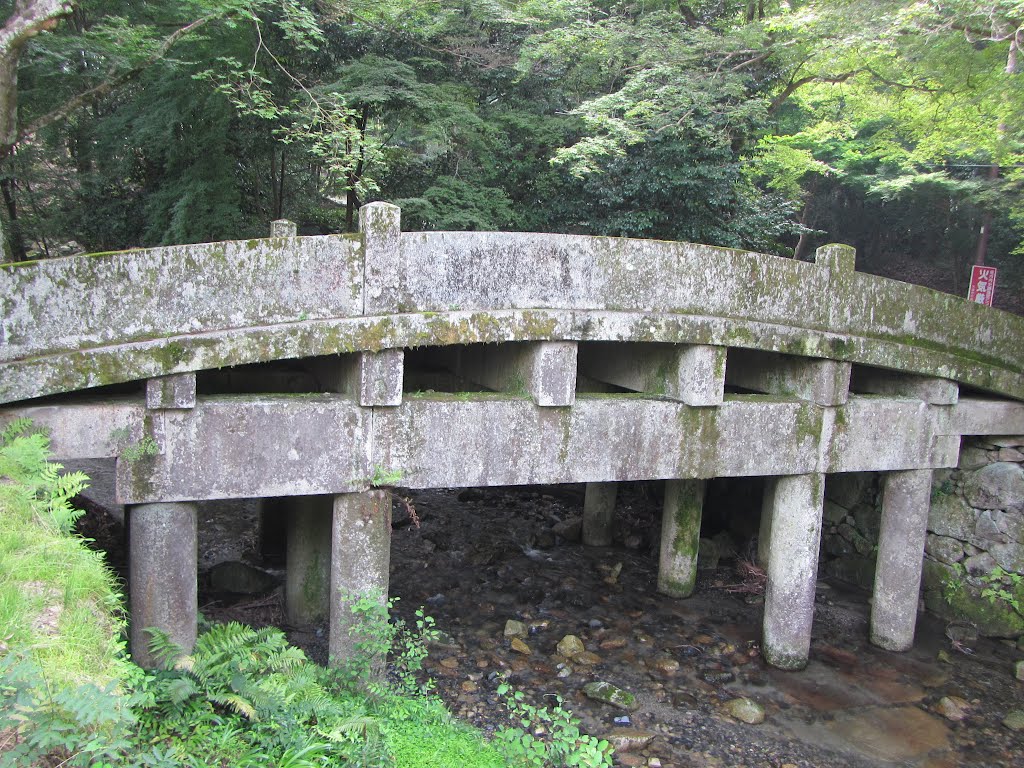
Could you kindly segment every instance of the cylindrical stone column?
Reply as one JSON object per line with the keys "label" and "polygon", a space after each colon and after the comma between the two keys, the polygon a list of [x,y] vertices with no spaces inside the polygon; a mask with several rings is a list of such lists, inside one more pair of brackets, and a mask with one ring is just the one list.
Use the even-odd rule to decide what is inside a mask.
{"label": "cylindrical stone column", "polygon": [[130,642],[133,659],[140,667],[153,668],[159,665],[157,658],[151,653],[149,627],[161,630],[186,653],[192,652],[197,635],[198,600],[197,593],[197,511],[195,503],[147,503],[130,507],[129,561],[130,595]]}
{"label": "cylindrical stone column", "polygon": [[882,511],[871,615],[870,639],[875,645],[891,651],[905,651],[912,647],[915,630],[931,491],[932,469],[888,472],[884,477]]}
{"label": "cylindrical stone column", "polygon": [[582,542],[588,546],[609,546],[612,542],[612,528],[617,492],[617,484],[613,482],[604,483],[587,483],[585,490],[582,530]]}
{"label": "cylindrical stone column", "polygon": [[329,616],[330,604],[331,552],[333,508],[333,496],[307,496],[287,499],[286,585],[285,596],[287,620],[294,625],[311,624]]}
{"label": "cylindrical stone column", "polygon": [[391,496],[385,491],[359,492],[334,496],[331,565],[329,656],[331,665],[339,665],[351,657],[360,639],[356,620],[351,611],[352,601],[364,597],[386,600],[388,591],[391,535]]}
{"label": "cylindrical stone column", "polygon": [[696,581],[700,532],[705,486],[704,480],[666,480],[660,549],[658,580],[658,591],[671,597],[684,598],[692,595]]}
{"label": "cylindrical stone column", "polygon": [[757,554],[756,552],[757,565],[766,571],[770,560],[770,553],[772,518],[774,510],[774,497],[776,485],[776,478],[766,478],[764,490],[759,528]]}
{"label": "cylindrical stone column", "polygon": [[824,492],[824,475],[812,474],[777,477],[771,485],[771,523],[763,627],[763,652],[767,663],[781,669],[800,669],[807,665],[811,636]]}

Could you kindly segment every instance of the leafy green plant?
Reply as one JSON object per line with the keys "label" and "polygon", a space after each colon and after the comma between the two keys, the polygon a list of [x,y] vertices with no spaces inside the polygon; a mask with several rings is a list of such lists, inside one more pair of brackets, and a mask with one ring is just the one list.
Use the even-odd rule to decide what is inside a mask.
{"label": "leafy green plant", "polygon": [[515,691],[506,683],[502,683],[497,690],[517,725],[499,730],[495,736],[498,744],[510,761],[539,768],[573,766],[596,768],[612,765],[612,748],[608,742],[580,732],[579,720],[561,706],[564,700],[559,696],[554,696],[555,705],[549,708],[539,707],[527,702],[522,691]]}
{"label": "leafy green plant", "polygon": [[72,507],[69,501],[85,488],[88,479],[85,474],[80,472],[61,474],[62,465],[50,462],[49,439],[45,433],[34,429],[30,420],[19,419],[11,423],[0,435],[0,477],[6,477],[11,482],[4,487],[7,494],[18,497],[35,511],[39,518],[63,533],[68,533],[83,512]]}
{"label": "leafy green plant", "polygon": [[160,451],[160,446],[152,436],[147,434],[137,441],[131,441],[128,428],[120,428],[112,431],[109,438],[119,445],[121,459],[131,464],[135,463],[147,457],[158,455]]}
{"label": "leafy green plant", "polygon": [[369,480],[369,484],[374,488],[389,487],[397,485],[401,482],[403,475],[401,470],[389,470],[377,464],[373,469],[373,473]]}
{"label": "leafy green plant", "polygon": [[955,600],[965,586],[966,570],[962,563],[956,563],[951,566],[952,572],[943,582],[943,597],[946,603],[951,605]]}
{"label": "leafy green plant", "polygon": [[981,577],[982,582],[986,585],[980,594],[994,604],[1000,602],[1007,604],[1017,613],[1024,616],[1024,609],[1018,596],[1024,583],[1024,577],[1020,574],[1009,572],[998,566],[987,574]]}

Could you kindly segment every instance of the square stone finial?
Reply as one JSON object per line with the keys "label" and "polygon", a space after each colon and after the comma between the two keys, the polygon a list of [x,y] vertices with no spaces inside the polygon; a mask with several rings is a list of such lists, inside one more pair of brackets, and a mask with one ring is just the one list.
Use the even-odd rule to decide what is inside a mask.
{"label": "square stone finial", "polygon": [[404,271],[401,264],[401,208],[381,201],[363,205],[359,211],[359,227],[363,242],[364,268],[364,313],[369,314],[380,314],[398,311]]}
{"label": "square stone finial", "polygon": [[842,244],[828,244],[818,248],[815,253],[815,263],[837,272],[855,272],[856,251],[853,247]]}
{"label": "square stone finial", "polygon": [[296,223],[286,219],[279,219],[271,222],[270,237],[295,237],[297,234],[297,227]]}

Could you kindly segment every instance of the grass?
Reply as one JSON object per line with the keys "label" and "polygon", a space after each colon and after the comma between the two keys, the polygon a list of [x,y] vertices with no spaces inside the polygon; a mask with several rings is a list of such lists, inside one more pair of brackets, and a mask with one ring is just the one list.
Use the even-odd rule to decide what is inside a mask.
{"label": "grass", "polygon": [[[177,659],[171,668],[145,672],[130,662],[124,646],[125,615],[117,585],[103,558],[70,531],[79,515],[68,503],[84,486],[86,478],[79,474],[59,476],[59,466],[48,462],[48,439],[20,421],[0,435],[0,765],[166,767],[189,765],[294,768],[341,766],[348,768],[499,768],[506,765],[611,765],[607,753],[576,754],[583,743],[565,712],[569,733],[550,754],[572,755],[571,762],[549,760],[548,751],[508,752],[522,738],[486,740],[481,732],[454,719],[420,676],[434,622],[420,611],[411,627],[389,615],[389,604],[380,595],[351,601],[364,647],[339,669],[317,667],[277,629],[225,624],[207,627],[189,655],[155,631],[154,650],[165,659]],[[381,681],[372,671],[387,653],[393,675]]]}
{"label": "grass", "polygon": [[122,632],[124,621],[116,580],[105,564],[102,554],[87,549],[79,537],[67,534],[74,517],[65,511],[65,500],[83,486],[84,478],[77,475],[58,477],[59,465],[47,464],[48,445],[43,435],[25,435],[15,431],[0,438],[0,497],[0,643],[0,650],[14,649],[35,662],[46,679],[58,685],[75,685],[89,681],[105,684],[122,676],[124,667]]}

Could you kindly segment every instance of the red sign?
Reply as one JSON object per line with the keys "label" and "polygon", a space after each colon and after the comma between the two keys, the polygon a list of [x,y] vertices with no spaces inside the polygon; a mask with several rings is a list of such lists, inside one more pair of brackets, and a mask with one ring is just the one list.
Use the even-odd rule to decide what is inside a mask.
{"label": "red sign", "polygon": [[971,279],[968,297],[970,301],[988,306],[992,306],[996,283],[997,268],[993,267],[974,265],[972,269]]}

